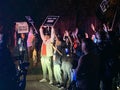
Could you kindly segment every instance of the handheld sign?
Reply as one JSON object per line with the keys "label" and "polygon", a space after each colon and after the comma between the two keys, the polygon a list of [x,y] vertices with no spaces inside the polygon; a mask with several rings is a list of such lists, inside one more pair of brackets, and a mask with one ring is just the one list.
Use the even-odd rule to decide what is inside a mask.
{"label": "handheld sign", "polygon": [[16,22],[16,29],[18,33],[28,33],[29,31],[27,22]]}
{"label": "handheld sign", "polygon": [[32,26],[34,29],[36,34],[38,34],[38,32],[34,25],[34,23],[33,19],[29,16],[25,16],[25,17]]}
{"label": "handheld sign", "polygon": [[100,7],[103,13],[106,12],[109,7],[109,0],[103,0],[100,5]]}
{"label": "handheld sign", "polygon": [[59,18],[59,16],[47,16],[42,25],[45,26],[54,26]]}
{"label": "handheld sign", "polygon": [[33,19],[29,16],[25,16],[25,17],[28,21],[30,23],[34,23]]}

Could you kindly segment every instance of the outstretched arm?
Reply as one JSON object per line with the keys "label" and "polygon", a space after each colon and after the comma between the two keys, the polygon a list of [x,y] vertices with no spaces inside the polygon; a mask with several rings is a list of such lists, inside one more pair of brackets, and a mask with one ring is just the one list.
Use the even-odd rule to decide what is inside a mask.
{"label": "outstretched arm", "polygon": [[51,27],[51,42],[53,42],[54,41],[55,33],[54,27]]}
{"label": "outstretched arm", "polygon": [[76,38],[73,39],[77,39],[77,43],[81,44],[80,43],[80,42],[77,35],[78,33],[78,29],[77,27],[74,33],[74,37]]}
{"label": "outstretched arm", "polygon": [[44,41],[44,36],[42,27],[41,25],[39,30],[40,32],[41,39]]}
{"label": "outstretched arm", "polygon": [[73,43],[69,34],[68,31],[65,31],[66,34],[70,42],[70,43],[72,47]]}
{"label": "outstretched arm", "polygon": [[81,56],[78,62],[78,64],[75,70],[76,70],[76,74],[78,74],[79,71],[80,73],[83,61],[83,56]]}
{"label": "outstretched arm", "polygon": [[95,27],[92,23],[91,26],[91,27],[94,32],[96,32]]}

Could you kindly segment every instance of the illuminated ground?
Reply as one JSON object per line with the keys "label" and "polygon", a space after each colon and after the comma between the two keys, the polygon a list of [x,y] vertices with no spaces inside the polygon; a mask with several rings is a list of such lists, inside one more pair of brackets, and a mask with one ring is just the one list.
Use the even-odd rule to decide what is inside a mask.
{"label": "illuminated ground", "polygon": [[[27,77],[26,89],[24,90],[63,90],[61,89],[60,89],[55,86],[49,84],[49,82],[44,83],[40,83],[39,80],[42,79],[42,75],[41,66],[39,62],[38,66],[35,67],[31,66],[31,69],[29,69]],[[118,89],[119,90],[120,90],[120,88]]]}
{"label": "illuminated ground", "polygon": [[28,80],[27,82],[26,89],[24,90],[60,90],[60,89],[56,87],[49,84],[48,82],[44,83],[40,83],[39,80]]}
{"label": "illuminated ground", "polygon": [[35,67],[31,66],[29,67],[31,67],[28,71],[27,79],[26,88],[25,90],[60,90],[60,89],[54,86],[49,84],[49,82],[44,83],[40,83],[39,80],[42,79],[42,75],[41,66],[39,62],[38,66]]}

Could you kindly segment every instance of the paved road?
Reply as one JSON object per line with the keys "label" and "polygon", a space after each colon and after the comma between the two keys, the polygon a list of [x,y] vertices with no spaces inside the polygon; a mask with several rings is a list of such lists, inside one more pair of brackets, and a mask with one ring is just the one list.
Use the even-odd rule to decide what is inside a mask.
{"label": "paved road", "polygon": [[62,90],[54,86],[49,84],[49,82],[44,83],[40,83],[39,80],[42,79],[42,71],[40,63],[39,62],[38,66],[35,67],[31,66],[30,65],[30,69],[28,71],[27,80],[26,85],[26,89],[24,90]]}
{"label": "paved road", "polygon": [[49,82],[41,83],[38,81],[42,78],[42,74],[39,74],[35,75],[27,75],[26,89],[24,90],[62,90],[60,89],[55,86],[49,84]]}
{"label": "paved road", "polygon": [[26,90],[60,90],[60,89],[56,87],[49,84],[48,82],[44,83],[40,83],[39,81],[35,80],[36,81],[30,80],[27,81]]}
{"label": "paved road", "polygon": [[[44,83],[40,83],[39,80],[42,79],[42,72],[40,64],[36,67],[31,67],[33,68],[29,69],[27,77],[26,89],[24,90],[62,90],[58,88],[49,84],[48,82]],[[118,89],[119,90],[120,90],[120,88]]]}

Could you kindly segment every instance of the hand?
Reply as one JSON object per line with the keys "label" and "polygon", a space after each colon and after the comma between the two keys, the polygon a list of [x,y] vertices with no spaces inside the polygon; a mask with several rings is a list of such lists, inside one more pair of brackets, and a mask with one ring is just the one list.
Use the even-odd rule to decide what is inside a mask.
{"label": "hand", "polygon": [[85,38],[89,38],[89,37],[87,33],[85,33]]}
{"label": "hand", "polygon": [[69,35],[68,31],[65,31],[65,35],[68,36],[69,36]]}
{"label": "hand", "polygon": [[92,23],[91,26],[91,27],[93,31],[95,31],[95,27]]}
{"label": "hand", "polygon": [[43,25],[41,25],[40,28],[41,30],[43,27]]}
{"label": "hand", "polygon": [[107,31],[107,27],[104,23],[103,25],[103,29],[106,33]]}
{"label": "hand", "polygon": [[72,33],[72,37],[75,38],[75,35],[73,31]]}
{"label": "hand", "polygon": [[54,30],[54,27],[52,25],[51,28],[52,29]]}
{"label": "hand", "polygon": [[76,36],[78,33],[78,28],[76,28],[75,33]]}
{"label": "hand", "polygon": [[42,27],[47,28],[45,27],[49,27],[47,26],[42,25]]}
{"label": "hand", "polygon": [[41,25],[40,28],[40,30],[43,30],[49,26],[47,26]]}

